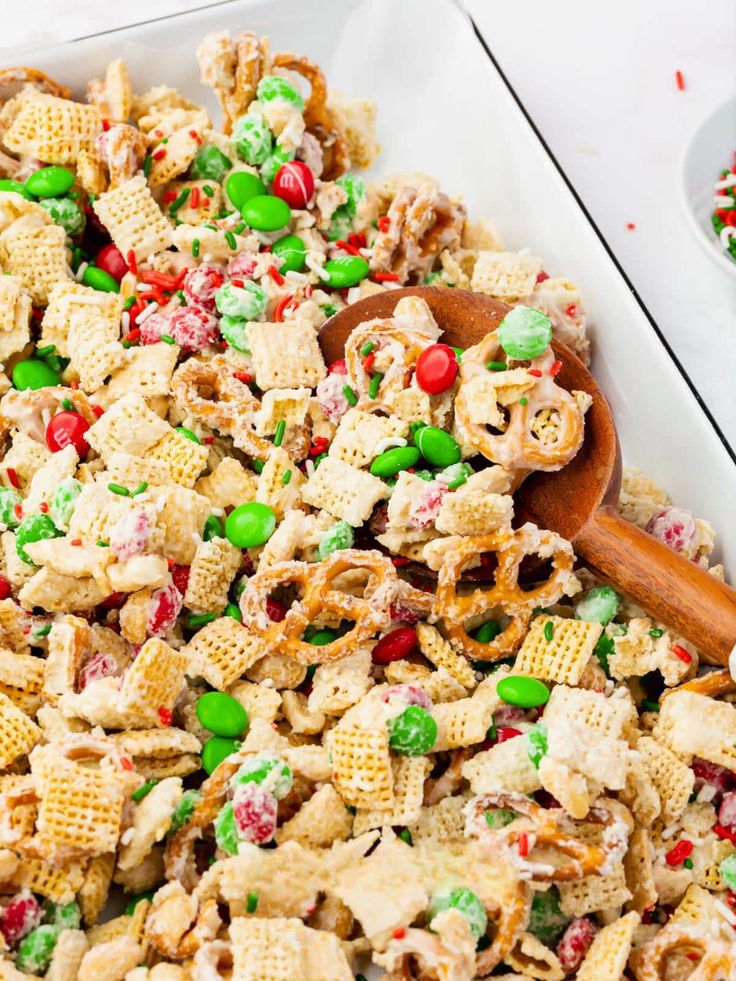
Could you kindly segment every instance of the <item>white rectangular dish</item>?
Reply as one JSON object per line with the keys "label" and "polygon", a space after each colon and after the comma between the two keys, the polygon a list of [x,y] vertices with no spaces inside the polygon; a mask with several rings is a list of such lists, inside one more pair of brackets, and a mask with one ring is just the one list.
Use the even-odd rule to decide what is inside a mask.
{"label": "white rectangular dish", "polygon": [[580,285],[594,325],[594,370],[613,407],[626,463],[640,467],[664,486],[676,501],[713,522],[727,569],[736,570],[736,529],[731,520],[731,503],[736,497],[736,459],[607,248],[463,12],[449,0],[297,0],[234,0],[199,10],[75,41],[62,47],[26,52],[24,59],[79,90],[115,56],[125,56],[137,92],[160,82],[173,85],[217,113],[210,91],[200,85],[194,51],[203,34],[214,29],[248,29],[270,35],[275,50],[295,50],[321,63],[331,85],[352,96],[365,95],[377,102],[379,138],[383,148],[375,171],[422,170],[438,176],[447,192],[464,195],[472,217],[494,217],[509,248],[530,247],[552,275],[565,275]]}

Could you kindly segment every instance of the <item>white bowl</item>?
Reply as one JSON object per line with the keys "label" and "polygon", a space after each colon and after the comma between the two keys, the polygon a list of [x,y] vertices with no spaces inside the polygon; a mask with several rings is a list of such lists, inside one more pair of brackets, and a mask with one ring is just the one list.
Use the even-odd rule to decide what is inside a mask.
{"label": "white bowl", "polygon": [[717,264],[732,275],[736,277],[736,262],[723,248],[711,222],[713,210],[714,186],[722,169],[731,166],[736,145],[736,94],[710,114],[697,128],[685,148],[681,159],[680,176],[681,199],[687,220],[700,245]]}

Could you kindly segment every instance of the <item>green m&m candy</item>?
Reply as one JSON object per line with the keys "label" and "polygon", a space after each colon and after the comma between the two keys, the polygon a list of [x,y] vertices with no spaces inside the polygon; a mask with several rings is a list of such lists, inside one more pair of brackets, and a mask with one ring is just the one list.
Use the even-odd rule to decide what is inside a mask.
{"label": "green m&m candy", "polygon": [[74,183],[75,177],[73,172],[66,168],[55,165],[41,168],[30,175],[25,182],[25,188],[36,198],[49,198],[63,196],[70,191]]}
{"label": "green m&m candy", "polygon": [[20,558],[29,565],[35,565],[25,550],[25,545],[42,540],[61,537],[63,533],[56,528],[50,516],[43,513],[37,513],[24,519],[19,526],[16,533],[16,551]]}
{"label": "green m&m candy", "polygon": [[241,215],[250,227],[257,230],[267,232],[275,231],[288,225],[291,217],[291,210],[286,202],[274,195],[261,194],[250,198],[241,209]]}
{"label": "green m&m candy", "polygon": [[193,179],[200,180],[210,180],[220,183],[232,166],[232,161],[216,146],[212,144],[205,144],[198,149],[190,168],[190,174]]}
{"label": "green m&m candy", "polygon": [[328,260],[323,266],[329,277],[325,284],[331,288],[340,289],[352,287],[368,276],[369,272],[369,264],[362,256],[347,255]]}
{"label": "green m&m candy", "polygon": [[50,963],[60,932],[58,925],[44,924],[35,928],[21,941],[17,951],[16,967],[21,971],[28,974],[41,975],[45,973]]}
{"label": "green m&m candy", "polygon": [[425,426],[415,432],[415,443],[423,457],[433,466],[444,468],[460,462],[461,458],[460,446],[450,434],[439,428],[432,426]]}
{"label": "green m&m candy", "polygon": [[0,487],[0,522],[8,528],[15,528],[19,523],[15,510],[16,506],[22,504],[22,498],[14,489],[10,488]]}
{"label": "green m&m candy", "polygon": [[402,754],[412,756],[429,753],[436,742],[438,730],[436,721],[428,710],[418,705],[409,705],[389,723],[389,744],[392,749]]}
{"label": "green m&m candy", "polygon": [[186,824],[189,820],[194,812],[195,808],[203,798],[202,792],[194,789],[185,790],[172,812],[171,823],[167,834],[173,834]]}
{"label": "green m&m candy", "polygon": [[358,207],[365,198],[366,194],[366,189],[365,182],[356,174],[349,172],[337,178],[336,182],[345,192],[347,196],[347,201],[344,206],[348,214],[351,218],[355,216]]}
{"label": "green m&m candy", "polygon": [[538,722],[528,730],[525,736],[527,753],[530,760],[536,769],[538,769],[541,761],[548,751],[548,738],[546,725],[542,722]]}
{"label": "green m&m candy", "polygon": [[262,786],[275,796],[277,800],[281,800],[287,796],[291,789],[293,782],[293,773],[288,764],[276,756],[262,753],[246,759],[229,783],[233,787],[248,783],[256,783]]}
{"label": "green m&m candy", "polygon": [[452,889],[444,890],[433,895],[427,913],[427,919],[429,923],[440,913],[450,909],[457,909],[466,919],[473,937],[477,942],[486,932],[488,923],[486,910],[482,902],[472,890],[464,887],[459,887]]}
{"label": "green m&m candy", "polygon": [[215,538],[219,538],[223,537],[223,529],[222,524],[217,516],[213,514],[210,514],[207,519],[204,526],[202,536],[205,541],[209,541]]}
{"label": "green m&m candy", "polygon": [[326,530],[322,535],[319,542],[318,550],[319,558],[323,559],[334,552],[343,549],[351,548],[354,543],[354,532],[352,527],[346,521],[339,521]]}
{"label": "green m&m candy", "polygon": [[67,235],[72,236],[80,234],[85,226],[85,220],[84,213],[76,202],[69,198],[48,197],[39,201],[38,204],[46,210],[54,222],[64,228]]}
{"label": "green m&m candy", "polygon": [[46,898],[43,904],[43,918],[45,922],[63,929],[78,929],[81,921],[81,911],[77,902],[72,901],[65,905],[57,904]]}
{"label": "green m&m candy", "polygon": [[732,854],[727,857],[720,863],[719,870],[720,875],[728,889],[732,891],[736,891],[736,854]]}
{"label": "green m&m candy", "polygon": [[279,270],[282,274],[289,271],[301,272],[305,266],[306,256],[306,247],[303,240],[299,237],[294,235],[289,235],[283,237],[273,244],[271,253],[279,257],[283,260],[279,268]]}
{"label": "green m&m candy", "polygon": [[579,601],[575,605],[575,617],[580,620],[598,623],[605,626],[617,615],[620,605],[620,595],[610,587],[602,585],[593,588]]}
{"label": "green m&m candy", "polygon": [[517,815],[512,811],[502,808],[495,808],[484,812],[487,826],[492,830],[498,830],[506,826],[515,820]]}
{"label": "green m&m candy", "polygon": [[44,361],[31,358],[17,362],[12,373],[12,380],[15,388],[21,390],[36,390],[49,386],[56,386],[60,384],[60,376]]}
{"label": "green m&m candy", "polygon": [[489,643],[497,637],[501,632],[501,628],[497,621],[493,620],[489,620],[477,628],[472,632],[472,638],[481,643]]}
{"label": "green m&m candy", "polygon": [[413,467],[419,459],[420,453],[416,447],[406,446],[392,448],[380,454],[371,464],[370,473],[376,476],[384,478],[394,476],[401,471]]}
{"label": "green m&m candy", "polygon": [[88,265],[85,269],[82,276],[82,283],[96,290],[117,293],[120,291],[120,284],[106,271],[92,265]]}
{"label": "green m&m candy", "polygon": [[510,675],[498,681],[496,689],[499,697],[508,704],[524,708],[532,708],[546,704],[550,696],[550,691],[543,682],[531,677]]}
{"label": "green m&m candy", "polygon": [[273,142],[273,137],[269,128],[266,123],[255,115],[245,115],[237,119],[233,125],[231,137],[241,158],[251,166],[257,166],[263,163],[272,152]]}
{"label": "green m&m candy", "polygon": [[225,315],[246,320],[255,320],[262,315],[268,305],[268,297],[264,289],[256,283],[249,280],[245,280],[242,287],[228,283],[219,288],[215,294],[215,304],[219,313]]}
{"label": "green m&m candy", "polygon": [[506,354],[511,358],[517,360],[533,359],[543,354],[550,344],[552,337],[552,325],[550,319],[541,311],[521,305],[514,308],[505,316],[497,331],[498,340]]}
{"label": "green m&m candy", "polygon": [[352,218],[348,210],[347,205],[342,205],[336,209],[332,216],[330,224],[327,233],[327,237],[329,241],[335,241],[338,239],[347,239],[352,230]]}
{"label": "green m&m candy", "polygon": [[234,509],[228,516],[225,523],[225,534],[230,543],[238,548],[253,548],[265,544],[274,532],[276,525],[276,516],[274,512],[268,505],[258,502],[249,502]]}
{"label": "green m&m candy", "polygon": [[285,78],[281,76],[271,75],[262,78],[257,87],[257,98],[262,102],[268,102],[276,100],[287,102],[300,110],[304,110],[304,101],[297,89]]}
{"label": "green m&m candy", "polygon": [[232,802],[228,801],[221,809],[216,816],[214,822],[215,837],[218,848],[230,855],[236,855],[241,841],[235,820]]}
{"label": "green m&m candy", "polygon": [[329,628],[325,628],[314,633],[309,639],[309,643],[315,646],[324,646],[334,641],[337,636],[335,632]]}
{"label": "green m&m candy", "polygon": [[27,189],[23,183],[12,179],[0,179],[0,192],[8,192],[17,193],[28,200],[33,200],[33,196]]}
{"label": "green m&m candy", "polygon": [[224,187],[228,198],[236,209],[240,210],[245,203],[253,197],[266,194],[266,188],[261,179],[255,174],[237,171],[232,173],[226,178]]}
{"label": "green m&m candy", "polygon": [[204,743],[201,756],[203,768],[210,776],[220,763],[229,756],[237,752],[241,744],[239,740],[232,738],[227,738],[219,736],[213,736]]}
{"label": "green m&m candy", "polygon": [[570,922],[570,918],[561,911],[559,890],[553,885],[545,892],[535,891],[533,895],[530,913],[529,931],[547,946],[553,947],[556,943]]}
{"label": "green m&m candy", "polygon": [[295,156],[295,152],[286,150],[276,145],[272,154],[263,163],[260,170],[263,180],[268,184],[273,183],[276,174],[281,166],[285,163],[293,160]]}
{"label": "green m&m candy", "polygon": [[239,701],[233,697],[222,692],[213,691],[205,693],[196,702],[196,714],[202,726],[217,736],[232,738],[242,736],[248,725],[248,715],[245,709]]}
{"label": "green m&m candy", "polygon": [[52,499],[49,514],[55,526],[67,532],[76,501],[82,490],[82,483],[72,476],[61,480],[56,487]]}
{"label": "green m&m candy", "polygon": [[245,318],[223,314],[220,321],[220,333],[227,342],[229,346],[242,353],[250,354],[250,352],[247,328],[247,322]]}

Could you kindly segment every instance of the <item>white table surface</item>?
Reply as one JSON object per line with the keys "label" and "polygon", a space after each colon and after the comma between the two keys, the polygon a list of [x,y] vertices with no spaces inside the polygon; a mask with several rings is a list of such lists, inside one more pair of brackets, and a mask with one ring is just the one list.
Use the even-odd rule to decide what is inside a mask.
{"label": "white table surface", "polygon": [[[736,281],[710,261],[694,240],[681,214],[677,191],[679,157],[688,136],[709,111],[730,95],[734,87],[733,67],[736,44],[733,4],[719,4],[706,10],[689,0],[619,0],[614,4],[575,0],[458,0],[469,10],[514,88],[731,443],[736,447],[736,401],[732,394],[736,373]],[[25,0],[4,23],[2,47],[15,48],[55,42],[206,5],[202,0],[127,0],[113,5],[94,0]],[[678,92],[673,73],[682,70],[686,89]],[[677,421],[673,419],[672,448],[675,453]],[[725,162],[714,161],[714,172]]]}

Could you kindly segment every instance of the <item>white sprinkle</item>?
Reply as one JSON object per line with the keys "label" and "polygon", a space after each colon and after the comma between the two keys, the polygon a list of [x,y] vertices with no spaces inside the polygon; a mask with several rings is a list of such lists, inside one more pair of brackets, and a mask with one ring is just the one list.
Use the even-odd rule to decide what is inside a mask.
{"label": "white sprinkle", "polygon": [[396,447],[407,446],[407,439],[400,437],[387,437],[377,442],[373,449],[374,456],[377,456],[389,449]]}
{"label": "white sprinkle", "polygon": [[731,926],[736,926],[736,914],[731,910],[720,900],[716,899],[714,901],[716,909]]}
{"label": "white sprinkle", "polygon": [[715,190],[717,191],[726,189],[732,186],[736,185],[736,174],[730,174],[715,184]]}
{"label": "white sprinkle", "polygon": [[125,335],[129,332],[130,328],[130,315],[128,311],[123,311],[121,318],[121,326],[123,335]]}
{"label": "white sprinkle", "polygon": [[211,513],[217,517],[224,516],[225,512],[224,508],[215,507],[211,508]]}
{"label": "white sprinkle", "polygon": [[711,784],[704,784],[698,793],[696,799],[700,803],[708,803],[713,799],[717,792],[717,788]]}
{"label": "white sprinkle", "polygon": [[714,205],[717,207],[730,208],[734,207],[734,200],[732,197],[723,195],[717,195],[714,199]]}
{"label": "white sprinkle", "polygon": [[140,503],[151,499],[150,494],[146,491],[144,491],[135,495],[134,499],[136,503]]}
{"label": "white sprinkle", "polygon": [[308,478],[311,478],[315,472],[315,468],[314,464],[312,460],[309,459],[305,461],[305,467]]}
{"label": "white sprinkle", "polygon": [[135,834],[135,831],[133,827],[129,827],[120,837],[120,843],[123,845],[128,845],[132,840]]}
{"label": "white sprinkle", "polygon": [[348,291],[346,301],[349,305],[356,302],[360,299],[360,286],[352,286]]}
{"label": "white sprinkle", "polygon": [[77,282],[81,282],[85,271],[89,264],[88,262],[84,261],[79,266],[75,275],[75,279]]}
{"label": "white sprinkle", "polygon": [[324,281],[328,281],[330,277],[321,264],[308,253],[305,260],[305,263],[310,270],[315,273]]}
{"label": "white sprinkle", "polygon": [[138,315],[137,320],[137,324],[139,325],[150,316],[150,315],[158,310],[159,305],[157,301],[155,301],[150,304]]}
{"label": "white sprinkle", "polygon": [[136,287],[137,291],[141,293],[151,291],[154,289],[153,285],[147,284],[148,283],[139,282]]}
{"label": "white sprinkle", "polygon": [[731,226],[726,226],[720,231],[719,235],[721,243],[725,249],[728,249],[730,242],[730,238],[736,234],[736,228]]}
{"label": "white sprinkle", "polygon": [[208,253],[204,253],[204,254],[200,256],[201,262],[203,263],[207,263],[211,262],[213,257],[212,254]]}
{"label": "white sprinkle", "polygon": [[191,537],[197,547],[201,544],[203,540],[200,534],[196,532],[192,532]]}
{"label": "white sprinkle", "polygon": [[663,840],[667,840],[673,836],[677,832],[679,825],[675,823],[668,826],[662,831],[660,836]]}
{"label": "white sprinkle", "polygon": [[160,512],[165,508],[166,504],[166,495],[162,493],[156,499],[155,503],[156,509]]}

